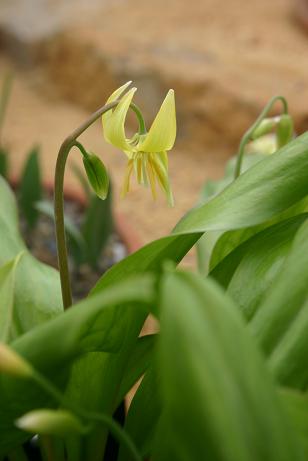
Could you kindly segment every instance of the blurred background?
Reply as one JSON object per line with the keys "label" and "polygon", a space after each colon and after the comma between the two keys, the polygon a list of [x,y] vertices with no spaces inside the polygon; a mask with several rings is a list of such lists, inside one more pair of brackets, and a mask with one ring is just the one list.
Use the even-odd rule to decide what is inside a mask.
{"label": "blurred background", "polygon": [[[169,232],[183,213],[196,203],[200,189],[206,179],[220,177],[226,159],[235,153],[242,134],[253,121],[269,98],[279,93],[287,97],[298,134],[308,128],[308,36],[305,28],[307,1],[283,0],[156,0],[152,2],[141,0],[0,0],[0,81],[8,71],[14,76],[12,91],[1,140],[10,150],[14,176],[18,176],[25,155],[36,142],[42,147],[42,164],[45,180],[52,181],[57,152],[62,140],[94,110],[101,106],[112,91],[128,80],[132,80],[138,90],[136,101],[142,108],[149,126],[169,88],[174,88],[176,95],[178,130],[176,146],[170,154],[170,173],[176,204],[174,209],[169,209],[163,196],[153,203],[150,192],[135,185],[125,200],[118,198],[126,163],[125,155],[105,143],[100,122],[96,123],[81,139],[85,146],[102,157],[113,177],[115,208],[129,218],[144,244]],[[73,174],[68,170],[66,180],[67,187],[79,187]],[[130,120],[130,129],[135,129],[134,121]],[[79,158],[77,152],[70,157]]]}

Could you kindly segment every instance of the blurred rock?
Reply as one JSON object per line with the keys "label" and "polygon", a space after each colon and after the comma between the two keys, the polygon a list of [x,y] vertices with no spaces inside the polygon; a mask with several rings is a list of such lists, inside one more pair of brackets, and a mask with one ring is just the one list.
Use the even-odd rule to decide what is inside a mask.
{"label": "blurred rock", "polygon": [[181,127],[178,141],[201,148],[227,144],[235,148],[242,134],[271,96],[280,93],[287,97],[299,132],[308,128],[308,108],[306,102],[308,97],[307,64],[308,39],[293,22],[289,0],[248,2],[243,0],[192,0],[188,2],[180,0],[157,0],[150,2],[139,0],[3,0],[0,4],[0,29],[4,46],[23,63],[34,64],[48,79],[47,92],[53,92],[88,109],[94,109],[103,102],[113,89],[131,78],[139,88],[137,97],[150,122],[169,86],[176,90],[179,123]]}

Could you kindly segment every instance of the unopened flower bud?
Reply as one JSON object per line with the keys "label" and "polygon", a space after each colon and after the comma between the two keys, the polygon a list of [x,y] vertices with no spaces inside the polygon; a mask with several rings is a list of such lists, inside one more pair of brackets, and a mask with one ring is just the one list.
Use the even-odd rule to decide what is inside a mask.
{"label": "unopened flower bud", "polygon": [[279,148],[285,145],[289,142],[290,142],[293,136],[293,121],[291,117],[287,114],[283,114],[280,118],[279,122],[277,126],[277,138],[278,146]]}
{"label": "unopened flower bud", "polygon": [[28,378],[32,376],[33,372],[31,365],[26,361],[11,348],[4,343],[0,343],[0,372],[8,374],[19,377]]}
{"label": "unopened flower bud", "polygon": [[87,155],[83,157],[83,161],[87,176],[90,183],[93,189],[97,196],[103,200],[106,199],[108,193],[109,187],[109,177],[105,166],[98,156],[91,153],[87,153]]}
{"label": "unopened flower bud", "polygon": [[50,435],[63,436],[75,433],[85,433],[85,428],[79,420],[79,419],[69,412],[65,410],[40,409],[38,410],[34,410],[27,413],[15,421],[15,425],[20,429],[28,432],[41,434],[44,435]]}

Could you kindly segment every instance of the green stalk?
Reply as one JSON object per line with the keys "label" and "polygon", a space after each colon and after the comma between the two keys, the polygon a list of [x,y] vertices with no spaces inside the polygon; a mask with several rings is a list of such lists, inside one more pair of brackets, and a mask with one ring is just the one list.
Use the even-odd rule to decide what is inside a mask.
{"label": "green stalk", "polygon": [[67,250],[64,221],[64,200],[63,196],[64,182],[64,175],[67,158],[70,151],[75,144],[77,138],[88,128],[103,114],[113,108],[119,103],[117,101],[105,105],[94,113],[70,135],[64,140],[59,150],[57,159],[55,172],[54,199],[54,206],[55,220],[58,262],[60,275],[62,295],[64,309],[66,309],[72,305],[72,296],[68,264]]}
{"label": "green stalk", "polygon": [[254,123],[246,132],[243,136],[240,143],[238,152],[237,156],[237,160],[235,169],[234,178],[235,179],[240,175],[244,152],[246,145],[251,139],[251,137],[255,129],[259,126],[262,121],[268,114],[272,108],[275,103],[280,100],[283,106],[283,113],[286,114],[288,113],[288,107],[287,102],[285,98],[281,96],[275,96],[270,100]]}
{"label": "green stalk", "polygon": [[[63,142],[59,150],[57,159],[55,172],[54,197],[54,207],[56,234],[58,261],[61,285],[62,297],[64,309],[69,308],[72,304],[72,296],[69,272],[68,263],[67,250],[64,221],[64,202],[63,198],[64,182],[64,175],[67,158],[72,147],[76,146],[80,149],[81,144],[77,142],[77,138],[88,128],[102,115],[116,106],[120,101],[116,101],[105,105],[92,114],[88,119],[68,136]],[[131,109],[136,113],[139,123],[139,133],[145,133],[145,124],[139,108],[135,104],[131,104]]]}

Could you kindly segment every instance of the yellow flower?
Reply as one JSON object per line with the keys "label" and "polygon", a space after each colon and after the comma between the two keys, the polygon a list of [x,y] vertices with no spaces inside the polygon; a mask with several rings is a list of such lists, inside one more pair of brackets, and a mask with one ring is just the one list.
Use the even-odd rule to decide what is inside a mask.
{"label": "yellow flower", "polygon": [[157,182],[166,195],[169,204],[173,207],[173,198],[168,175],[168,162],[167,151],[171,150],[174,144],[176,136],[176,120],[174,90],[169,90],[155,118],[149,131],[147,133],[141,123],[141,130],[130,138],[126,137],[124,125],[127,113],[132,101],[136,88],[130,89],[127,93],[123,94],[131,82],[128,82],[113,93],[106,102],[109,103],[119,99],[119,104],[113,109],[107,112],[102,116],[102,120],[105,138],[109,143],[124,151],[128,158],[128,162],[121,196],[125,196],[129,189],[130,179],[133,171],[135,171],[138,183],[144,185],[150,184],[152,193],[154,200],[156,197],[156,184]]}

